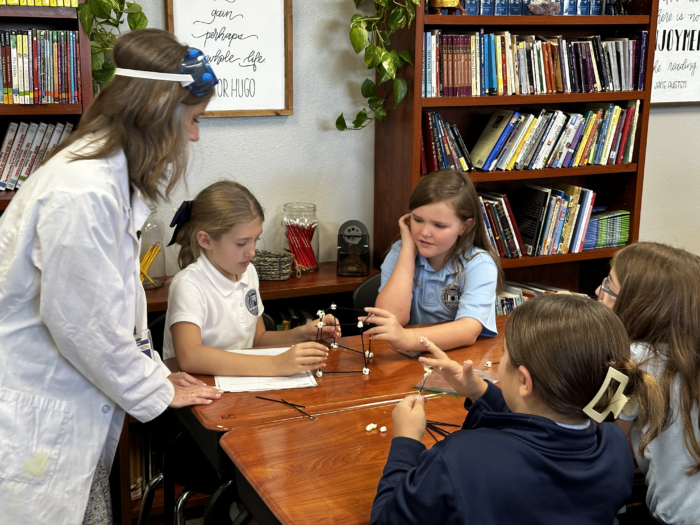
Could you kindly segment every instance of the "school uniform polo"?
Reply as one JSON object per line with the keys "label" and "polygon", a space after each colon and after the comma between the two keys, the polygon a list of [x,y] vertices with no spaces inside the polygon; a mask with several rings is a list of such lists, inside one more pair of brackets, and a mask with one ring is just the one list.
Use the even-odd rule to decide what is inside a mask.
{"label": "school uniform polo", "polygon": [[208,346],[225,350],[251,348],[253,345],[257,320],[264,310],[260,297],[258,276],[253,264],[249,265],[238,281],[234,282],[222,275],[211,263],[203,253],[197,260],[175,275],[170,286],[164,338],[164,358],[175,357],[170,328],[174,323],[187,322],[197,325],[201,329],[202,344]]}
{"label": "school uniform polo", "polygon": [[[463,318],[471,318],[480,322],[483,328],[481,334],[485,336],[497,336],[495,308],[498,269],[491,256],[485,251],[472,246],[467,251],[463,260],[464,270],[460,272],[459,265],[448,264],[440,270],[434,270],[426,258],[419,254],[416,258],[409,324],[417,324],[454,321]],[[396,241],[381,267],[381,284],[379,291],[383,289],[392,273],[398,259],[401,248],[401,241]]]}

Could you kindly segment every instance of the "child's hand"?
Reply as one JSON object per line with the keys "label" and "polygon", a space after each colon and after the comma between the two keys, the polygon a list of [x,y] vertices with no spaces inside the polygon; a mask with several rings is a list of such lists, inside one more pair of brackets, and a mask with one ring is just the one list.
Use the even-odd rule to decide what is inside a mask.
{"label": "child's hand", "polygon": [[410,227],[411,215],[410,213],[403,216],[399,219],[399,225],[401,237],[402,245],[402,249],[410,250],[413,252],[414,256],[418,254],[418,249],[413,239]]}
{"label": "child's hand", "polygon": [[[335,337],[337,339],[342,337],[340,326],[335,326],[340,324],[339,320],[330,314],[326,314],[323,319],[322,335],[321,339],[331,338]],[[316,340],[318,331],[318,324],[321,320],[317,319],[296,329],[300,331],[300,340],[305,341]]]}
{"label": "child's hand", "polygon": [[407,350],[416,350],[415,335],[402,327],[395,315],[388,311],[377,308],[369,307],[364,310],[373,315],[362,317],[357,317],[359,321],[367,322],[377,325],[363,333],[369,335],[374,340],[382,340],[387,341],[395,348]]}
{"label": "child's hand", "polygon": [[472,361],[468,360],[462,365],[450,359],[445,352],[432,343],[427,346],[428,351],[436,358],[420,357],[419,360],[422,364],[428,365],[439,371],[441,374],[456,392],[474,401],[481,397],[486,391],[488,385],[486,381],[475,374],[472,365]]}
{"label": "child's hand", "polygon": [[304,342],[292,346],[288,351],[273,357],[274,369],[274,375],[279,376],[287,376],[309,370],[316,370],[325,366],[325,361],[328,356],[328,351],[326,347],[318,343],[312,342]]}
{"label": "child's hand", "polygon": [[410,394],[399,403],[392,412],[393,432],[395,437],[405,437],[421,441],[426,427],[426,420],[424,408],[425,399],[421,396],[416,394]]}

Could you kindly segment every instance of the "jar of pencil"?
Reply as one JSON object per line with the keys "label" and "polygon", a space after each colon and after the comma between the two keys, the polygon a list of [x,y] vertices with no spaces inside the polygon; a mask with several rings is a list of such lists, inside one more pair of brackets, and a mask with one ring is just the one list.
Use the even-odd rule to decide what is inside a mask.
{"label": "jar of pencil", "polygon": [[318,271],[319,236],[316,232],[318,223],[316,216],[316,205],[309,203],[295,202],[285,204],[282,222],[283,240],[283,249],[294,255],[294,269],[303,272]]}
{"label": "jar of pencil", "polygon": [[163,249],[164,235],[164,226],[162,220],[158,217],[155,205],[149,204],[150,214],[141,230],[140,276],[145,290],[160,288],[163,284],[166,273],[165,268],[165,258]]}

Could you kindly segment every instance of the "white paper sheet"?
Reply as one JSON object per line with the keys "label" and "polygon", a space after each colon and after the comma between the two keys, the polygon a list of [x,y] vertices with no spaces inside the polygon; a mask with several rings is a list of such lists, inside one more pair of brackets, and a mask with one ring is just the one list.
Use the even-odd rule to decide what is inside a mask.
{"label": "white paper sheet", "polygon": [[[306,371],[291,376],[281,377],[252,377],[230,376],[215,376],[216,386],[221,390],[227,392],[256,392],[260,391],[315,387],[317,384],[312,372]],[[278,355],[290,349],[289,346],[284,348],[273,348],[254,350],[230,350],[231,352],[249,355],[254,355],[267,356]]]}

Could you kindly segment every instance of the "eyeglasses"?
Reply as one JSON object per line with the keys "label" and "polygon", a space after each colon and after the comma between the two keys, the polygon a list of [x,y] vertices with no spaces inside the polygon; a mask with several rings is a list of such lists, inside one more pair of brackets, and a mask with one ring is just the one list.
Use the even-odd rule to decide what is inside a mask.
{"label": "eyeglasses", "polygon": [[598,300],[601,301],[603,300],[603,294],[607,294],[613,298],[617,298],[619,294],[612,292],[609,288],[609,283],[610,281],[609,276],[606,276],[603,281],[599,288],[600,292],[598,295]]}

